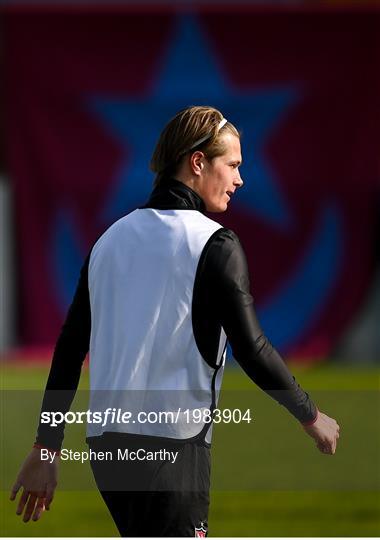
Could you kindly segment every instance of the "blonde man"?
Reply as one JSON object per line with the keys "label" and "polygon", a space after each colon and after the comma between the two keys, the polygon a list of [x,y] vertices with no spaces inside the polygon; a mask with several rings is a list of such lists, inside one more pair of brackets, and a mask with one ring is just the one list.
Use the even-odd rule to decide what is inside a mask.
{"label": "blonde man", "polygon": [[[122,536],[203,536],[207,534],[210,473],[211,415],[216,406],[224,368],[226,340],[230,341],[235,358],[255,383],[294,415],[322,452],[334,455],[339,434],[338,424],[319,410],[298,384],[279,355],[266,338],[257,319],[250,290],[247,263],[237,235],[206,216],[205,212],[225,212],[236,191],[244,185],[239,170],[242,161],[239,131],[213,107],[195,106],[179,112],[164,128],[152,157],[151,168],[156,174],[155,187],[147,203],[114,223],[94,245],[83,267],[78,287],[55,351],[42,407],[42,411],[68,411],[77,387],[82,363],[89,349],[90,353],[91,408],[102,412],[103,424],[88,423],[87,438],[91,450],[110,452],[114,458],[109,461],[92,460],[91,464],[98,487]],[[18,505],[18,514],[24,512],[24,520],[39,519],[43,509],[50,506],[57,481],[58,455],[51,465],[41,461],[41,452],[45,449],[60,452],[64,430],[40,423],[35,446],[22,468],[12,491],[12,500],[21,486],[25,489]],[[112,423],[112,411],[125,407],[140,421],[121,424]],[[174,412],[178,413],[172,422],[145,422],[140,414]],[[59,403],[47,391],[68,390]],[[201,410],[201,423],[194,413]]]}

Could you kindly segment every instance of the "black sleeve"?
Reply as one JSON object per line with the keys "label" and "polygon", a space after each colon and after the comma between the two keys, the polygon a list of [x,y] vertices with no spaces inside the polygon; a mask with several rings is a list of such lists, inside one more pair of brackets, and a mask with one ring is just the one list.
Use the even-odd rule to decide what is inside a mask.
{"label": "black sleeve", "polygon": [[[56,344],[42,404],[41,412],[60,412],[64,414],[69,410],[78,386],[83,362],[89,349],[91,325],[91,317],[88,284],[88,269],[90,254],[83,265],[75,294]],[[41,423],[41,415],[35,443],[55,450],[60,450],[64,435],[64,422],[53,428],[49,423]]]}
{"label": "black sleeve", "polygon": [[249,274],[246,258],[237,236],[231,231],[227,229],[221,229],[214,236],[205,255],[203,280],[209,282],[209,290],[213,290],[213,297],[217,312],[232,348],[233,356],[247,374],[259,387],[285,407],[302,423],[313,421],[317,415],[317,410],[307,393],[303,391],[290,372],[282,358],[263,333],[256,315],[253,298],[250,293]]}

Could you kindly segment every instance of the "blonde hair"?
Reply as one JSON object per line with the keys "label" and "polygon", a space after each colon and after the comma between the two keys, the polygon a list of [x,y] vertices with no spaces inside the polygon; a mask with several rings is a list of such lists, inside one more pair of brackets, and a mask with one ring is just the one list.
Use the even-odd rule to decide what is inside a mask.
{"label": "blonde hair", "polygon": [[160,185],[164,179],[175,176],[184,156],[188,153],[202,150],[209,161],[225,153],[226,148],[220,135],[229,132],[240,139],[240,134],[233,124],[227,121],[223,126],[219,127],[223,118],[222,112],[212,107],[206,106],[192,106],[178,112],[167,124],[161,133],[153,153],[150,164],[150,168],[156,175],[154,186]]}

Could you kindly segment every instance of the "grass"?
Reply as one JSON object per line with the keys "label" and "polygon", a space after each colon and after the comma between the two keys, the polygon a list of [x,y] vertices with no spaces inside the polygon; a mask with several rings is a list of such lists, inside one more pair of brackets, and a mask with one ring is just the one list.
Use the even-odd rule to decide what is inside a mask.
{"label": "grass", "polygon": [[[209,522],[210,536],[380,536],[380,431],[379,370],[337,367],[326,363],[310,369],[292,369],[298,380],[310,393],[320,408],[338,420],[342,433],[336,456],[327,456],[319,453],[297,422],[281,407],[253,385],[239,369],[229,369],[225,376],[220,408],[250,409],[253,420],[250,424],[220,424],[214,427],[211,504]],[[61,463],[59,487],[50,512],[46,512],[40,522],[24,524],[15,513],[15,503],[8,502],[8,493],[21,463],[32,444],[47,370],[46,366],[8,365],[2,367],[2,440],[0,471],[1,475],[1,536],[119,536],[94,483],[88,464]],[[71,425],[66,429],[65,448],[86,449],[83,426]],[[85,410],[82,404],[83,397],[79,392],[72,410]],[[82,376],[81,388],[85,389],[88,383],[88,375],[86,371]]]}

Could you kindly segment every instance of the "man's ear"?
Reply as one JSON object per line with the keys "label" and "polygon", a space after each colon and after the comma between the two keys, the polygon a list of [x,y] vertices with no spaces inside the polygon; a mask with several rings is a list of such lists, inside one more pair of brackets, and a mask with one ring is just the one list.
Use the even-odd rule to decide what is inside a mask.
{"label": "man's ear", "polygon": [[193,173],[194,174],[198,176],[200,175],[203,169],[204,165],[204,153],[200,151],[197,151],[190,155],[190,163],[191,169]]}

